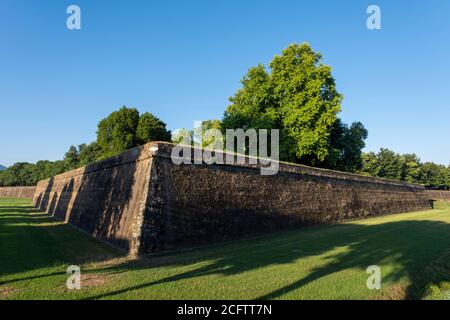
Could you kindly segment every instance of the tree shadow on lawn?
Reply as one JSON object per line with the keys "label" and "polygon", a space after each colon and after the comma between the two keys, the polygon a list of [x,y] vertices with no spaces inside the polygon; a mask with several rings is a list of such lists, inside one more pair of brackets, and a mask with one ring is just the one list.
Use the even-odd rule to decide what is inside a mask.
{"label": "tree shadow on lawn", "polygon": [[[285,272],[281,266],[293,263],[297,260],[325,254],[327,263],[307,273],[298,272],[298,278],[290,284],[262,295],[258,299],[274,299],[279,298],[325,276],[350,268],[357,268],[364,272],[369,265],[394,264],[400,266],[382,280],[395,282],[405,277],[409,278],[411,283],[404,291],[404,297],[408,299],[418,299],[427,296],[430,285],[438,285],[442,282],[450,280],[450,224],[441,221],[427,220],[405,220],[371,225],[352,223],[310,227],[290,231],[286,231],[266,236],[196,249],[190,251],[149,256],[138,260],[131,260],[88,271],[119,273],[140,270],[151,272],[156,267],[168,267],[187,266],[198,263],[205,263],[196,269],[153,281],[141,283],[106,293],[89,297],[89,299],[101,299],[136,290],[145,289],[156,285],[213,275],[233,276],[245,272],[272,266],[280,266],[280,273]],[[58,265],[81,264],[89,262],[102,262],[115,258],[124,256],[124,254],[108,247],[45,214],[38,213],[24,214],[12,214],[0,215],[0,230],[2,258],[6,258],[0,265],[0,276],[10,276],[0,281],[0,285],[13,282],[64,274],[65,270],[58,272],[45,271],[41,274],[29,274],[21,278],[11,277],[15,273],[21,273]],[[347,247],[344,251],[334,254],[330,251],[340,247]],[[13,244],[13,248],[8,248],[9,243]],[[5,257],[4,249],[9,249]]]}
{"label": "tree shadow on lawn", "polygon": [[405,277],[409,278],[411,284],[401,293],[404,299],[419,299],[427,296],[429,286],[450,280],[450,224],[439,221],[415,221],[411,220],[372,225],[350,224],[342,224],[331,226],[310,227],[309,230],[299,230],[257,239],[195,250],[191,252],[176,255],[172,254],[148,258],[137,261],[128,261],[123,264],[104,269],[117,272],[124,272],[128,270],[147,269],[164,266],[177,266],[210,261],[214,262],[194,270],[153,281],[90,297],[87,299],[100,299],[161,284],[211,275],[231,276],[244,272],[274,265],[280,265],[292,263],[296,260],[323,254],[339,247],[348,247],[345,252],[325,256],[328,263],[306,274],[299,273],[299,279],[290,284],[259,297],[258,299],[274,299],[279,298],[325,276],[350,268],[360,269],[364,272],[369,265],[395,264],[402,267],[396,269],[381,280],[395,282]]}

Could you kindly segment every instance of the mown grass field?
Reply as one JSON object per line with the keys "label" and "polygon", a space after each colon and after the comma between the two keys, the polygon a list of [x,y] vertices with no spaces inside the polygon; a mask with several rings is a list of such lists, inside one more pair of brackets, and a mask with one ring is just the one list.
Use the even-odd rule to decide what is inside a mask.
{"label": "mown grass field", "polygon": [[[28,200],[0,199],[0,299],[424,299],[444,299],[450,296],[450,213],[450,203],[438,203],[435,210],[387,216],[328,226],[311,227],[250,239],[211,246],[180,253],[164,254],[133,260],[62,223],[34,210]],[[82,290],[70,290],[66,288],[67,266],[80,265],[82,272]],[[366,286],[367,275],[366,268],[371,265],[379,265],[382,275],[382,290],[369,290]]]}

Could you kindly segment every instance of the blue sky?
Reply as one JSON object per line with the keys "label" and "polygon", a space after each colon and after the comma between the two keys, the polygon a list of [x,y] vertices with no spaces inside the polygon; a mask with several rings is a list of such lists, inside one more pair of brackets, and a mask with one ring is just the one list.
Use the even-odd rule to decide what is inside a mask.
{"label": "blue sky", "polygon": [[[401,153],[415,153],[424,161],[433,161],[444,164],[450,164],[450,107],[449,103],[450,81],[450,0],[421,1],[379,0],[279,1],[252,0],[128,1],[0,0],[0,163],[8,166],[18,161],[34,162],[41,159],[57,160],[61,158],[70,145],[93,141],[98,121],[123,105],[135,107],[142,112],[152,112],[168,124],[169,129],[192,127],[194,121],[221,117],[230,97],[240,86],[239,82],[249,67],[261,63],[268,64],[274,55],[291,43],[308,42],[323,55],[325,63],[332,65],[338,89],[344,96],[342,116],[345,122],[360,121],[370,130],[366,151],[386,147]],[[369,31],[366,27],[366,8],[371,4],[380,5],[382,12],[382,30]],[[66,29],[66,7],[71,4],[80,5],[82,15],[82,30]]]}

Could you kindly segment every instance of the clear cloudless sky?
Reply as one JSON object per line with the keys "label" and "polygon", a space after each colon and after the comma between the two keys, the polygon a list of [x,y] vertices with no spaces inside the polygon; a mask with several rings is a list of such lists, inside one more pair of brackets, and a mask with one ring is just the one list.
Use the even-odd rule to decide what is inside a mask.
{"label": "clear cloudless sky", "polygon": [[[249,68],[259,63],[268,64],[273,57],[291,43],[309,42],[315,50],[321,52],[325,63],[332,66],[338,89],[344,96],[341,116],[345,122],[360,121],[369,129],[366,151],[376,151],[383,146],[400,153],[416,153],[422,160],[450,164],[450,57],[450,0],[379,1],[347,0],[338,1],[274,0],[107,1],[95,0],[0,0],[0,163],[7,166],[19,161],[56,160],[62,158],[70,145],[94,141],[98,121],[123,105],[151,112],[165,121],[171,130],[183,127],[192,128],[194,121],[221,117],[230,97],[240,86],[240,80]],[[382,30],[369,31],[366,26],[367,8],[371,4],[380,5],[382,14]],[[66,7],[75,3],[81,7],[81,30],[67,30],[66,25]]]}

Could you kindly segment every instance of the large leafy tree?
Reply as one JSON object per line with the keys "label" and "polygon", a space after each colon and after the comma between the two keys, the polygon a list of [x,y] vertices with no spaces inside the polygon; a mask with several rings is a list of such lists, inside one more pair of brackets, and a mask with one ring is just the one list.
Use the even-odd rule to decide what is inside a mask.
{"label": "large leafy tree", "polygon": [[421,182],[422,173],[421,172],[421,167],[422,165],[420,159],[414,154],[406,154],[400,156],[402,161],[403,161],[403,171],[401,180],[411,183],[414,183]]}
{"label": "large leafy tree", "polygon": [[329,145],[328,154],[324,161],[319,165],[328,168],[342,171],[355,172],[362,168],[362,150],[365,146],[365,140],[368,136],[368,132],[361,122],[354,122],[349,126],[341,121],[339,118],[332,127],[328,145]]}
{"label": "large leafy tree", "polygon": [[77,168],[80,164],[80,158],[78,149],[74,146],[72,145],[66,153],[63,162],[64,160],[65,165],[67,170],[71,170]]}
{"label": "large leafy tree", "polygon": [[234,96],[229,99],[231,103],[225,111],[222,123],[223,129],[234,129],[238,128],[247,129],[251,128],[258,129],[267,129],[278,128],[280,124],[279,106],[274,100],[270,76],[263,65],[259,65],[256,67],[250,68],[248,72],[241,81],[243,87],[236,92]]}
{"label": "large leafy tree", "polygon": [[152,114],[147,112],[140,116],[139,122],[138,124],[136,133],[138,142],[141,144],[144,144],[150,141],[171,141],[171,132],[166,129],[166,124],[158,118]]}
{"label": "large leafy tree", "polygon": [[382,148],[378,154],[379,170],[378,176],[384,178],[400,180],[402,179],[403,163],[402,158],[391,150]]}
{"label": "large leafy tree", "polygon": [[450,165],[445,168],[445,181],[446,181],[445,185],[445,189],[449,190],[450,188]]}
{"label": "large leafy tree", "polygon": [[52,176],[53,172],[53,163],[50,161],[45,160],[41,160],[37,162],[36,162],[34,171],[35,171],[34,175],[34,179],[36,182],[47,178]]}
{"label": "large leafy tree", "polygon": [[289,144],[293,143],[293,149],[289,157],[298,159],[307,158],[312,162],[316,159],[320,161],[324,160],[328,154],[328,141],[331,129],[337,118],[337,114],[341,109],[340,104],[343,97],[336,91],[335,82],[331,74],[331,67],[321,63],[321,55],[313,51],[307,43],[299,45],[291,45],[283,51],[281,55],[274,58],[270,65],[274,96],[279,105],[284,136],[288,138],[284,142]]}
{"label": "large leafy tree", "polygon": [[369,152],[367,153],[363,153],[361,159],[362,163],[361,168],[358,172],[360,174],[376,177],[379,177],[380,167],[378,159],[377,154],[373,152]]}
{"label": "large leafy tree", "polygon": [[261,65],[250,69],[242,81],[242,88],[230,99],[231,103],[224,114],[223,123],[223,129],[231,128],[280,129],[280,159],[289,161],[315,164],[325,161],[330,150],[328,145],[332,128],[336,121],[342,98],[336,89],[334,80],[331,74],[331,68],[321,63],[321,55],[313,51],[309,45],[305,43],[300,45],[294,44],[283,50],[282,54],[274,58],[267,69]]}
{"label": "large leafy tree", "polygon": [[97,143],[98,142],[93,142],[89,144],[83,144],[79,145],[78,149],[79,157],[79,162],[80,166],[85,166],[96,161],[97,160],[102,158],[102,151],[100,147]]}
{"label": "large leafy tree", "polygon": [[37,183],[38,181],[43,180],[56,175],[64,172],[68,170],[64,161],[61,160],[53,162],[45,160],[43,160],[36,162],[34,169],[34,175],[33,184]]}
{"label": "large leafy tree", "polygon": [[431,188],[442,189],[447,188],[449,184],[447,168],[444,166],[429,162],[425,162],[421,168],[422,182],[425,186]]}
{"label": "large leafy tree", "polygon": [[362,165],[361,169],[359,173],[370,175],[376,177],[399,180],[405,181],[408,174],[408,166],[406,165],[405,156],[400,155],[388,149],[382,148],[377,154],[370,152],[362,155]]}
{"label": "large leafy tree", "polygon": [[106,118],[99,122],[97,134],[97,144],[101,150],[101,158],[107,158],[113,156],[141,144],[157,140],[170,141],[171,137],[171,133],[166,128],[166,124],[150,113],[145,113],[140,117],[138,110],[134,108],[128,108],[124,106],[120,110],[113,112]]}
{"label": "large leafy tree", "polygon": [[116,155],[137,145],[138,141],[136,132],[139,122],[139,112],[134,108],[128,108],[124,106],[119,110],[112,113],[106,118],[99,122],[97,134],[97,143],[100,147],[102,151],[102,157],[107,158]]}

